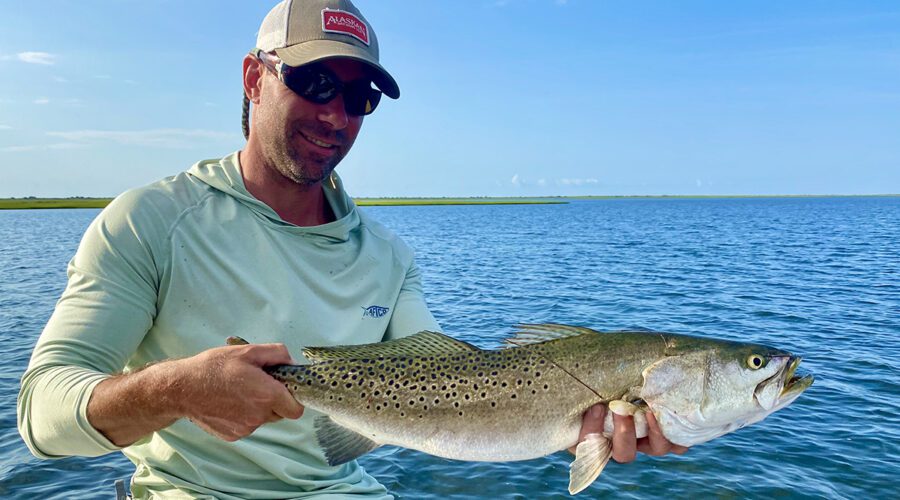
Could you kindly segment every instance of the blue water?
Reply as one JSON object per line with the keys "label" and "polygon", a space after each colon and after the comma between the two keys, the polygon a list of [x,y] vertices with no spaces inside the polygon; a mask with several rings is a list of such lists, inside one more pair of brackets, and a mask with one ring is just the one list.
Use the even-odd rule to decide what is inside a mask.
{"label": "blue water", "polygon": [[[611,464],[583,497],[851,498],[900,495],[900,242],[900,198],[720,199],[648,199],[581,201],[566,205],[514,206],[374,207],[364,209],[403,236],[417,251],[430,306],[448,333],[483,347],[493,347],[519,322],[562,322],[604,329],[643,328],[768,343],[804,356],[801,371],[813,372],[818,380],[796,403],[758,424],[696,447],[683,457],[641,458],[631,465]],[[0,343],[0,498],[91,498],[112,495],[112,481],[130,476],[133,466],[120,455],[41,462],[30,455],[15,430],[15,398],[30,352],[65,283],[65,266],[96,210],[0,211]],[[407,450],[386,447],[361,459],[363,466],[400,498],[565,498],[570,457],[566,452],[527,462],[497,464],[448,461]]]}

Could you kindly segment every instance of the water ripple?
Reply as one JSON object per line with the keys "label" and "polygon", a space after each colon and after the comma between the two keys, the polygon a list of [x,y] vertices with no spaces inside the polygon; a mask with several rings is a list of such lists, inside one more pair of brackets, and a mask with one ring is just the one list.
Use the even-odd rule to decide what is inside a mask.
{"label": "water ripple", "polygon": [[[804,356],[804,369],[816,374],[817,382],[796,404],[756,425],[694,448],[686,456],[640,457],[635,464],[611,464],[585,496],[699,498],[845,498],[893,495],[900,467],[900,198],[816,198],[804,199],[656,200],[605,200],[546,206],[373,207],[364,209],[399,233],[416,250],[431,308],[448,333],[483,347],[496,347],[517,322],[562,322],[604,329],[650,329],[773,344]],[[0,498],[110,496],[113,480],[129,476],[133,467],[121,455],[42,462],[30,456],[15,431],[14,408],[19,379],[35,342],[64,285],[66,264],[96,210],[0,212],[0,339],[6,347],[0,377]],[[401,498],[567,498],[568,453],[516,463],[476,463],[445,460],[408,450],[387,447],[360,459],[363,466]]]}

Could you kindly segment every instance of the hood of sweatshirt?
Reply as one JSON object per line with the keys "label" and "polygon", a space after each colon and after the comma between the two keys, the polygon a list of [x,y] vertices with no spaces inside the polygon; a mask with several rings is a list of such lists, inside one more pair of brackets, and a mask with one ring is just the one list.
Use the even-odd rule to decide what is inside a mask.
{"label": "hood of sweatshirt", "polygon": [[235,199],[258,216],[265,223],[285,231],[313,236],[317,235],[346,242],[349,237],[349,233],[360,224],[359,214],[355,204],[346,192],[338,175],[332,171],[330,178],[322,183],[323,192],[336,217],[335,221],[316,226],[298,226],[285,221],[270,207],[256,198],[247,190],[243,181],[238,151],[221,159],[200,161],[189,168],[188,175]]}

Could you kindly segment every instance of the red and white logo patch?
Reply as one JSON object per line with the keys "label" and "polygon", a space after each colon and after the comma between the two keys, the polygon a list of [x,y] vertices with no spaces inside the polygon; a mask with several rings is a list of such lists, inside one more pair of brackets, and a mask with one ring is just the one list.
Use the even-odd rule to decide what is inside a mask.
{"label": "red and white logo patch", "polygon": [[369,46],[369,37],[368,28],[365,22],[352,13],[340,10],[323,9],[322,12],[322,28],[324,32],[345,34],[354,37]]}

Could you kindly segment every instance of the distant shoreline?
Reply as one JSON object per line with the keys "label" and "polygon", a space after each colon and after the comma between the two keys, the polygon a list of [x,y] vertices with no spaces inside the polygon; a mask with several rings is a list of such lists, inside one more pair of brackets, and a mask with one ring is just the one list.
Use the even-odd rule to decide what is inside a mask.
{"label": "distant shoreline", "polygon": [[[572,200],[616,200],[639,199],[730,199],[753,198],[853,198],[898,197],[900,194],[874,194],[872,195],[625,195],[579,196],[517,197],[432,197],[354,198],[355,203],[360,206],[418,206],[441,205],[520,205],[543,204],[565,204]],[[91,198],[81,197],[59,198],[0,198],[0,210],[105,208],[114,198]]]}

